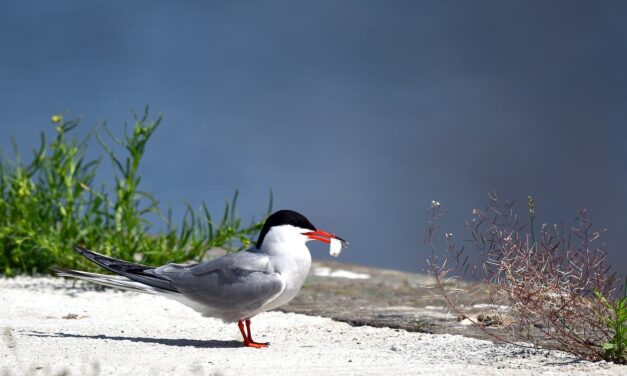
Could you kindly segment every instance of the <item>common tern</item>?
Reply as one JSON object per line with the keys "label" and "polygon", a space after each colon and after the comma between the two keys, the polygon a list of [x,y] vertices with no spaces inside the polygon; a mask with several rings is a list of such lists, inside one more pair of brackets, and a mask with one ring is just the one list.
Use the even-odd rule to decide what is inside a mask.
{"label": "common tern", "polygon": [[338,241],[344,249],[348,243],[336,235],[316,228],[305,216],[290,210],[280,210],[269,216],[265,222],[255,246],[248,249],[196,264],[187,265],[170,263],[159,267],[154,267],[128,262],[103,255],[76,245],[74,250],[91,261],[117,275],[109,275],[59,268],[53,268],[59,276],[72,277],[108,286],[132,291],[159,295],[173,299],[192,308],[206,317],[216,317],[228,323],[237,322],[245,347],[263,348],[269,344],[254,341],[251,332],[251,318],[260,313],[276,308],[289,302],[298,294],[308,274],[311,263],[311,255],[305,243],[312,240],[330,243],[332,253],[338,253],[337,246]]}

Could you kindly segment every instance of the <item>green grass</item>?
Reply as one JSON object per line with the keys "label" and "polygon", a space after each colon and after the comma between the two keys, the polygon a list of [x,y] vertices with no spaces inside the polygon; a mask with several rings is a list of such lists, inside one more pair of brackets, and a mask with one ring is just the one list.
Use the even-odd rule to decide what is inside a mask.
{"label": "green grass", "polygon": [[[47,273],[52,265],[95,271],[95,266],[72,252],[72,246],[79,244],[117,258],[155,265],[170,262],[183,262],[202,259],[206,250],[215,247],[224,247],[230,250],[247,247],[262,225],[262,221],[254,221],[248,226],[243,225],[236,212],[237,191],[216,221],[204,203],[196,211],[187,203],[184,217],[178,226],[173,223],[170,208],[165,215],[154,196],[140,189],[141,176],[139,170],[148,142],[161,123],[161,117],[149,121],[147,108],[141,116],[135,113],[132,127],[125,126],[124,135],[116,136],[104,125],[85,138],[70,137],[72,130],[80,124],[78,119],[66,121],[59,114],[52,117],[55,134],[51,141],[47,140],[46,132],[41,132],[41,140],[30,161],[23,162],[14,141],[14,158],[0,151],[0,274],[11,276],[19,274]],[[93,144],[94,135],[105,157],[111,160],[115,169],[113,178],[99,180],[109,182],[97,188],[94,183],[102,158],[87,160],[85,151]],[[271,196],[268,214],[273,204]],[[105,137],[100,133],[103,128]]]}
{"label": "green grass", "polygon": [[601,319],[603,323],[609,330],[611,337],[608,341],[602,344],[603,356],[605,360],[612,361],[618,363],[627,363],[627,279],[625,282],[623,297],[612,301],[603,296],[598,290],[594,291],[596,298],[600,300],[607,309],[607,316],[602,315]]}

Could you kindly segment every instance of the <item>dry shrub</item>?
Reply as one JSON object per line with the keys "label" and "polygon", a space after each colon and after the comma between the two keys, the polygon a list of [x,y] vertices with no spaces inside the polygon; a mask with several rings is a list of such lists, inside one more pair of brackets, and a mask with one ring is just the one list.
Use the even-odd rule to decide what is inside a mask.
{"label": "dry shrub", "polygon": [[[616,335],[607,324],[607,319],[612,317],[613,312],[602,300],[595,297],[595,291],[608,298],[615,292],[617,277],[606,263],[606,252],[599,240],[602,231],[594,230],[585,209],[579,210],[572,228],[566,231],[563,225],[540,224],[536,238],[534,231],[535,209],[533,199],[529,197],[529,217],[523,220],[513,209],[513,203],[499,199],[496,194],[489,194],[489,206],[484,209],[475,209],[471,219],[466,221],[465,227],[473,246],[468,248],[458,246],[450,233],[444,236],[445,252],[438,252],[437,240],[438,219],[443,213],[440,203],[433,201],[429,213],[429,225],[426,236],[433,252],[429,262],[429,270],[436,279],[438,289],[450,308],[461,318],[470,318],[469,308],[457,303],[462,294],[467,295],[487,291],[493,310],[489,313],[492,323],[496,322],[509,331],[505,332],[486,331],[486,320],[470,319],[492,337],[509,342],[521,340],[569,352],[590,360],[607,359],[619,362],[624,361],[624,355],[612,358],[602,347]],[[458,284],[450,283],[458,277],[470,282],[469,288],[460,289]]]}

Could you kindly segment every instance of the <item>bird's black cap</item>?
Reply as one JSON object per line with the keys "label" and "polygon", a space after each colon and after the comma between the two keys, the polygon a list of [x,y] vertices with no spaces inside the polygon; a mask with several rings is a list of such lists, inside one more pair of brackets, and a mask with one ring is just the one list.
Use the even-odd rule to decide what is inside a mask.
{"label": "bird's black cap", "polygon": [[259,250],[268,231],[274,226],[287,225],[291,225],[297,227],[316,231],[315,227],[306,217],[299,213],[291,210],[279,210],[269,216],[265,222],[257,242],[256,246]]}

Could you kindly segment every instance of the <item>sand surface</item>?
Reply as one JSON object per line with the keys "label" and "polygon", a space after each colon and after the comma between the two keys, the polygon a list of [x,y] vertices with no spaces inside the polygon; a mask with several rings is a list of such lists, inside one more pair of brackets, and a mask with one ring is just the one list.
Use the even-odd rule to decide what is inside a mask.
{"label": "sand surface", "polygon": [[354,327],[325,318],[276,312],[265,313],[253,319],[253,333],[255,340],[272,343],[268,349],[241,348],[241,338],[236,325],[202,317],[187,307],[161,297],[108,290],[102,291],[90,290],[56,278],[21,278],[0,280],[0,375],[117,375],[122,374],[145,375],[358,375],[538,375],[627,375],[627,367],[604,362],[594,363],[579,360],[565,353],[536,349],[526,349],[453,335],[431,335],[386,328]]}

